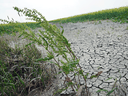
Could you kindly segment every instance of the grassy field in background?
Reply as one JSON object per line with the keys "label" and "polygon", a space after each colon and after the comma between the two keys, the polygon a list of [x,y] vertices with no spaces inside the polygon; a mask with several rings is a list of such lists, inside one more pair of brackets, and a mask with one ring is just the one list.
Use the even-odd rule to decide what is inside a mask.
{"label": "grassy field in background", "polygon": [[[49,21],[49,22],[56,23],[66,23],[73,22],[71,23],[82,22],[90,21],[99,20],[108,20],[108,19],[113,21],[115,22],[126,23],[124,22],[128,23],[128,6],[124,7],[116,8],[112,9],[99,11],[86,14],[83,14],[70,17],[58,19]],[[9,34],[13,32],[17,32],[17,30],[14,25],[15,24],[1,24],[0,27],[0,34],[7,33],[5,34]],[[22,26],[20,25],[24,26],[24,24],[33,29],[41,27],[40,24],[39,24],[35,22],[28,22],[24,23],[17,23],[17,26]],[[23,26],[22,28],[24,28]]]}
{"label": "grassy field in background", "polygon": [[[71,23],[82,22],[91,21],[98,20],[102,20],[113,19],[119,17],[118,20],[116,21],[124,20],[124,21],[128,19],[128,6],[126,7],[115,8],[113,9],[105,10],[94,12],[90,12],[92,13],[78,15],[70,17],[58,19],[50,21],[51,22],[56,23],[60,22],[58,23],[66,23],[73,22]],[[124,17],[120,17],[121,15]]]}

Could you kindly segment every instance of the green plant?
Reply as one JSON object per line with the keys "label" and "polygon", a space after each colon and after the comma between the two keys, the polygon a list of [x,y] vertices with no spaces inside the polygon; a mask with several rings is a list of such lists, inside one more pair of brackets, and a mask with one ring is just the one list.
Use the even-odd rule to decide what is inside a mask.
{"label": "green plant", "polygon": [[[117,80],[117,79],[116,77],[115,81],[114,85],[113,85],[111,90],[109,91],[105,89],[101,89],[96,92],[100,93],[99,92],[103,91],[107,92],[107,95],[105,96],[110,96],[110,94],[114,92],[117,88],[115,87]],[[104,81],[110,80],[108,79],[112,79],[112,77],[111,77],[106,80]]]}
{"label": "green plant", "polygon": [[[44,58],[40,58],[35,61],[41,61],[41,60],[45,61],[53,59],[55,60],[55,62],[51,62],[57,65],[58,67],[62,69],[63,73],[65,73],[67,79],[69,79],[68,74],[71,72],[76,71],[74,70],[79,71],[80,74],[84,76],[83,73],[83,72],[80,65],[79,64],[80,69],[77,69],[76,64],[78,64],[79,60],[76,57],[72,51],[70,47],[70,45],[67,40],[63,35],[64,30],[63,29],[61,33],[60,31],[54,24],[53,26],[49,24],[46,20],[40,13],[35,10],[31,11],[31,10],[25,8],[25,11],[21,10],[16,7],[14,9],[18,11],[18,12],[22,12],[25,13],[26,16],[29,16],[33,18],[30,20],[34,20],[42,24],[40,25],[46,30],[44,31],[39,30],[40,34],[38,34],[39,38],[36,37],[34,33],[30,30],[30,29],[29,27],[30,34],[29,34],[26,32],[22,32],[21,35],[23,35],[34,42],[32,43],[36,43],[35,42],[44,47],[48,52],[48,56]],[[58,57],[58,61],[56,59],[54,55],[55,55],[56,52],[56,56],[57,58],[60,54],[67,62],[65,62],[61,60],[59,60],[59,58]],[[74,90],[73,86],[74,85],[71,80],[69,81],[68,82],[68,86],[70,85],[75,92],[75,88]],[[72,57],[72,61],[70,58],[67,58],[67,53]],[[55,52],[53,53],[51,52],[49,51],[49,47]],[[38,18],[36,14],[37,12],[38,16],[39,14],[41,18]],[[62,67],[59,63],[60,62],[64,65]],[[43,39],[44,43],[42,45],[42,41]],[[85,81],[86,83],[86,80],[84,77]],[[43,19],[44,21],[40,20]],[[46,34],[46,35],[44,34],[45,32]],[[30,13],[35,13],[33,14]]]}
{"label": "green plant", "polygon": [[77,34],[79,34],[81,31],[82,30],[78,30]]}
{"label": "green plant", "polygon": [[128,27],[125,29],[128,30]]}
{"label": "green plant", "polygon": [[100,20],[99,23],[100,24],[102,24]]}
{"label": "green plant", "polygon": [[[13,28],[17,28],[19,30],[20,36],[18,37],[24,36],[23,39],[26,38],[33,42],[26,45],[27,46],[32,45],[30,44],[37,43],[39,45],[40,45],[46,49],[47,51],[48,52],[46,57],[44,58],[35,59],[35,62],[42,61],[48,61],[58,66],[62,71],[65,75],[66,77],[65,81],[69,82],[65,85],[67,85],[66,90],[70,85],[72,89],[75,93],[75,84],[77,87],[76,91],[79,87],[80,86],[80,82],[78,83],[75,79],[75,83],[73,83],[71,79],[68,76],[69,73],[74,73],[74,76],[78,75],[78,78],[81,74],[85,82],[85,86],[87,94],[89,94],[87,87],[86,81],[88,74],[84,75],[82,68],[79,63],[79,59],[75,56],[74,52],[72,51],[70,46],[71,46],[68,42],[68,41],[63,35],[64,30],[62,26],[61,25],[62,31],[62,32],[54,25],[49,24],[47,20],[38,12],[34,9],[35,10],[26,9],[28,8],[20,9],[18,7],[14,7],[14,10],[18,11],[18,12],[20,16],[20,12],[24,14],[26,15],[24,16],[32,17],[27,19],[32,20],[34,20],[39,23],[36,24],[39,24],[46,30],[44,31],[39,30],[40,33],[36,34],[32,31],[31,30],[26,24],[24,29],[22,25],[20,27],[15,25],[18,23],[8,22],[16,26]],[[58,59],[57,61],[57,57],[59,57],[59,56],[63,56],[62,57],[65,61]],[[24,30],[27,29],[29,30],[29,33]],[[94,76],[90,78],[92,79],[93,77],[97,77],[97,74],[96,76],[92,75]],[[55,62],[51,62],[52,58]],[[70,59],[68,56],[68,54],[71,57]],[[52,51],[49,50],[51,47]],[[38,35],[38,37],[35,36]],[[77,66],[78,64],[79,68]],[[43,40],[43,44],[42,42]]]}
{"label": "green plant", "polygon": [[112,29],[115,29],[111,27],[109,27]]}
{"label": "green plant", "polygon": [[108,33],[109,34],[110,34],[109,30]]}
{"label": "green plant", "polygon": [[122,37],[122,35],[118,35],[117,37]]}
{"label": "green plant", "polygon": [[[36,59],[41,58],[41,54],[36,48],[33,44],[29,46],[25,47],[23,47],[23,49],[18,48],[18,46],[17,45],[15,49],[9,47],[8,45],[8,41],[12,40],[10,39],[9,38],[4,36],[5,37],[0,37],[0,96],[17,96],[21,95],[22,96],[26,96],[31,92],[32,88],[32,87],[39,88],[37,87],[41,88],[45,87],[48,81],[50,81],[50,80],[52,76],[50,75],[55,75],[50,73],[50,70],[46,69],[45,68],[43,62],[42,64],[41,62],[42,66],[40,66],[40,62],[36,62],[38,63],[36,64],[35,65],[33,61]],[[17,37],[13,36],[9,35],[9,37],[15,38]],[[35,85],[32,84],[35,83]],[[39,86],[36,85],[39,84]]]}

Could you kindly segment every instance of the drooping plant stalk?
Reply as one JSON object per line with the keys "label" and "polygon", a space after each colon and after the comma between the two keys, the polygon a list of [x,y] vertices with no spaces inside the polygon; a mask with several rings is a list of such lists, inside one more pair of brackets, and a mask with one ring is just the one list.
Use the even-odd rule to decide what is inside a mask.
{"label": "drooping plant stalk", "polygon": [[[49,24],[45,18],[38,12],[35,10],[31,11],[30,9],[25,8],[25,10],[22,9],[22,10],[16,7],[13,8],[16,10],[17,10],[19,15],[20,15],[19,12],[21,12],[26,15],[24,16],[33,17],[28,19],[31,20],[35,20],[36,22],[40,22],[37,24],[39,24],[46,30],[44,31],[39,30],[40,34],[38,32],[39,40],[36,36],[35,38],[35,34],[29,29],[30,33],[29,35],[28,33],[24,31],[19,37],[21,37],[21,35],[23,35],[26,37],[23,37],[32,40],[34,42],[38,43],[38,44],[43,46],[48,52],[49,54],[48,53],[48,58],[43,58],[45,59],[41,58],[36,61],[45,60],[45,61],[49,60],[54,59],[56,63],[54,64],[58,65],[59,68],[61,68],[66,76],[66,78],[69,78],[68,75],[72,70],[73,73],[74,69],[72,68],[76,68],[77,72],[78,70],[79,72],[78,76],[80,73],[83,77],[85,81],[85,85],[86,84],[86,80],[87,74],[85,77],[84,75],[81,67],[78,62],[79,62],[79,61],[73,52],[70,47],[70,43],[69,45],[68,41],[63,35],[64,30],[63,29],[61,33],[60,31],[54,24],[53,26]],[[67,62],[68,63],[63,62],[63,61],[58,59],[58,61],[57,61],[54,56],[53,53],[48,50],[48,47],[51,47],[54,52],[59,54],[57,54],[57,56],[61,55]],[[68,64],[70,63],[67,57],[66,53],[70,54],[71,58],[72,57],[73,62],[72,64]],[[60,66],[59,62],[60,60],[63,65],[64,66]],[[79,65],[80,69],[77,69],[76,64],[77,64]],[[71,88],[75,91],[72,85],[71,84]],[[54,48],[55,46],[58,50],[58,51],[54,49],[56,48]],[[41,40],[42,41],[43,39],[44,43],[42,44]],[[70,82],[71,83],[73,84],[71,79]],[[87,90],[87,86],[85,86],[86,88],[86,92]],[[37,16],[39,15],[40,17]],[[77,63],[75,62],[77,61]]]}
{"label": "drooping plant stalk", "polygon": [[[38,43],[36,44],[40,45],[46,49],[47,51],[48,52],[46,57],[44,58],[40,58],[35,60],[36,62],[39,61],[49,61],[53,59],[54,59],[55,62],[50,62],[56,64],[62,71],[65,75],[66,75],[64,83],[65,81],[69,82],[67,83],[68,87],[66,87],[66,88],[61,90],[61,93],[64,90],[66,90],[70,85],[73,91],[75,91],[74,87],[72,86],[76,84],[77,86],[77,90],[80,86],[80,82],[79,75],[82,75],[83,79],[84,77],[86,92],[87,92],[87,96],[89,96],[89,93],[87,89],[86,78],[87,80],[88,72],[85,76],[83,73],[82,67],[80,66],[79,61],[79,60],[71,49],[71,44],[68,43],[68,41],[63,35],[64,30],[62,26],[61,25],[62,31],[62,33],[59,28],[56,27],[56,25],[52,25],[48,23],[48,22],[45,18],[45,17],[41,15],[42,14],[38,12],[34,9],[35,10],[26,9],[28,8],[20,9],[17,7],[13,7],[18,13],[20,17],[20,13],[22,13],[26,16],[30,17],[29,20],[33,20],[39,23],[36,24],[39,24],[46,30],[44,31],[39,30],[40,33],[35,34],[29,27],[25,25],[17,26],[17,23],[11,22],[9,22],[5,20],[5,22],[13,24],[16,29],[20,34],[19,38],[20,37],[23,35],[25,37],[22,39],[26,38],[33,42],[26,45],[26,46],[30,45],[34,43]],[[79,84],[77,85],[77,84],[76,77],[75,80],[75,84],[73,84],[72,80],[70,80],[69,76],[68,78],[68,74],[71,72],[73,72],[74,76],[78,75]],[[57,57],[59,56],[62,56],[64,60],[65,60],[68,62],[64,62],[63,60],[59,60],[59,58],[58,57],[58,62],[56,58]],[[67,57],[67,55],[68,53],[71,57],[71,59]],[[29,33],[24,30],[27,29],[29,30]],[[49,49],[50,47],[52,50],[51,52]],[[78,68],[77,69],[77,64],[80,67]],[[61,61],[62,67],[60,64]],[[36,36],[37,34],[38,36],[38,37]],[[2,21],[1,18],[0,20]],[[42,42],[43,40],[43,44]],[[54,56],[55,54],[56,56]],[[75,72],[76,70],[76,74]]]}

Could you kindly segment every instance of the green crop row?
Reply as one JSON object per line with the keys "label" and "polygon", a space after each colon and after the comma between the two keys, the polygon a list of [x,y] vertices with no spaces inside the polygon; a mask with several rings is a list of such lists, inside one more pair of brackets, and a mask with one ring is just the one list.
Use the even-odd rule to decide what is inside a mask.
{"label": "green crop row", "polygon": [[78,15],[66,18],[63,18],[50,21],[51,22],[57,23],[56,22],[62,23],[66,23],[70,22],[74,23],[79,21],[80,22],[84,22],[90,20],[88,21],[99,20],[113,19],[123,15],[126,15],[122,18],[124,19],[128,19],[128,6],[124,7],[123,7],[111,9],[99,11],[86,14]]}

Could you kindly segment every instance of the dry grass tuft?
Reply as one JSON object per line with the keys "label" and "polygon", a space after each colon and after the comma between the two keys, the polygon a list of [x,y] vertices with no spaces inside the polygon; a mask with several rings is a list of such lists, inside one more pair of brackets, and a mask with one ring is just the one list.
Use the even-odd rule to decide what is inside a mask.
{"label": "dry grass tuft", "polygon": [[[12,48],[8,44],[12,41],[17,42],[17,41],[22,39],[20,38],[18,38],[18,34],[17,32],[16,36],[5,35],[0,37],[0,83],[1,81],[0,88],[0,95],[7,96],[26,96],[32,92],[34,90],[45,90],[48,85],[52,83],[52,81],[55,77],[55,69],[50,69],[46,66],[46,62],[35,62],[35,59],[41,58],[41,54],[37,49],[34,44],[31,45],[27,47],[26,48],[24,43],[22,47],[16,46],[18,47]],[[27,40],[26,40],[26,41],[30,42]],[[51,70],[53,71],[48,71]]]}

